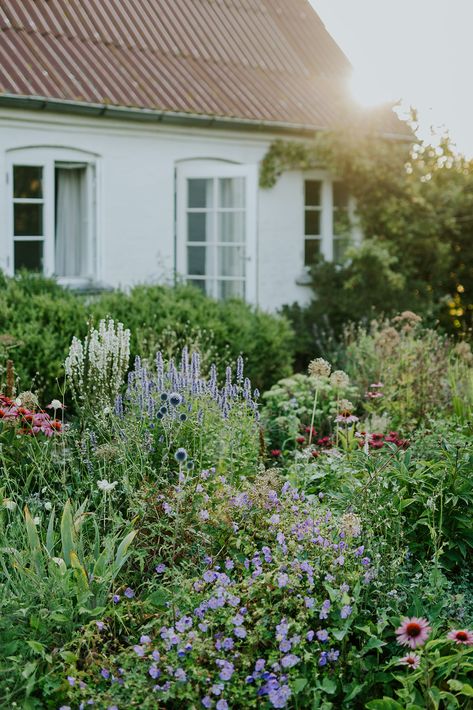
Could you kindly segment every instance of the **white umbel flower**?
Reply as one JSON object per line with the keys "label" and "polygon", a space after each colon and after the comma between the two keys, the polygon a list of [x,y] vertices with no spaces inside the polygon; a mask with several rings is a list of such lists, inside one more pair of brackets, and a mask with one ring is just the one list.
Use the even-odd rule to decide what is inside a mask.
{"label": "white umbel flower", "polygon": [[104,478],[103,480],[99,480],[97,483],[97,487],[102,491],[106,493],[111,491],[118,485],[118,481],[110,482]]}

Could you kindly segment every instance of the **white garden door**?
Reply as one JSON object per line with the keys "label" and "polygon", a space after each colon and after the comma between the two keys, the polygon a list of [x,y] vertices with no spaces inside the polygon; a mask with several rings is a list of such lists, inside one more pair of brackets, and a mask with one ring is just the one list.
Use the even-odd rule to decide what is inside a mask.
{"label": "white garden door", "polygon": [[177,273],[212,297],[222,299],[235,296],[256,303],[256,222],[257,168],[253,166],[230,164],[218,161],[189,161],[177,167],[177,232],[176,269]]}

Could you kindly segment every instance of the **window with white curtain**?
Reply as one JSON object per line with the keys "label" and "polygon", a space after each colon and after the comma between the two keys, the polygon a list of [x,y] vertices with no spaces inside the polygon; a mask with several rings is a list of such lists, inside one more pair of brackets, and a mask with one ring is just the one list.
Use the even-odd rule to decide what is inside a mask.
{"label": "window with white curtain", "polygon": [[96,271],[94,224],[95,190],[95,165],[90,162],[83,162],[55,159],[54,153],[40,148],[26,154],[24,150],[12,157],[10,166],[12,205],[12,242],[11,273],[17,273],[23,269],[56,276],[65,282],[71,282],[94,279]]}
{"label": "window with white curtain", "polygon": [[219,299],[237,297],[254,300],[254,280],[255,196],[256,190],[254,177],[255,173],[242,166],[234,166],[207,161],[203,164],[197,162],[178,168],[178,269],[188,281],[209,295]]}

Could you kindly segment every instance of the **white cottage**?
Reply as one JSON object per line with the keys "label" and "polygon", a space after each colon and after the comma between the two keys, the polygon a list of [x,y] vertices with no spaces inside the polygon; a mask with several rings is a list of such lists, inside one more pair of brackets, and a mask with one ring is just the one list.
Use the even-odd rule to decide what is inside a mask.
{"label": "white cottage", "polygon": [[[170,281],[182,277],[219,299],[237,294],[267,309],[308,298],[307,269],[318,250],[328,259],[338,258],[345,245],[334,229],[336,211],[350,209],[350,199],[325,171],[285,173],[271,190],[258,188],[259,164],[274,139],[282,136],[302,139],[337,125],[351,110],[345,85],[351,67],[307,0],[2,0],[0,7],[0,168],[0,261],[0,269],[10,275],[24,268],[45,272],[69,286],[129,286],[139,282]],[[393,137],[406,137],[406,127],[390,112],[386,112],[382,131]]]}

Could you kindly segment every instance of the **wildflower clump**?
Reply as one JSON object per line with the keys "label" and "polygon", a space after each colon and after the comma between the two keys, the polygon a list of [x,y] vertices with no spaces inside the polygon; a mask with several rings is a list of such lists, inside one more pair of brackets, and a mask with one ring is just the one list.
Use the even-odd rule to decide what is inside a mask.
{"label": "wildflower clump", "polygon": [[124,328],[122,323],[115,324],[114,320],[110,318],[100,320],[98,328],[89,327],[88,333],[83,342],[77,338],[73,337],[68,356],[65,362],[65,371],[68,382],[77,403],[97,411],[107,413],[113,406],[116,398],[122,386],[128,367],[130,352],[130,331]]}

